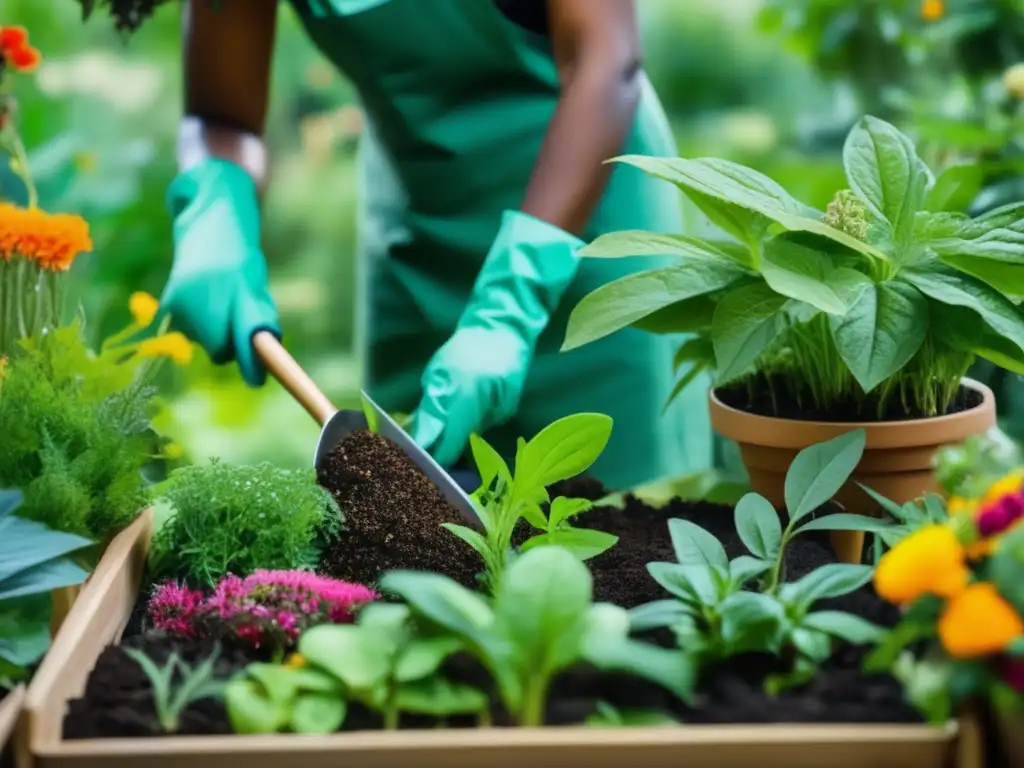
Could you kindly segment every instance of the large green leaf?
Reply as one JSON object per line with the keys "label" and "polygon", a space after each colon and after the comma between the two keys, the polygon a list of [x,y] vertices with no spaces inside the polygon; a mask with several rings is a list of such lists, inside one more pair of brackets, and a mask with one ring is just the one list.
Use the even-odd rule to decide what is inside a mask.
{"label": "large green leaf", "polygon": [[948,214],[924,214],[918,217],[917,238],[947,264],[986,283],[1017,302],[1024,297],[1024,203],[1015,203],[992,211],[980,217],[972,219],[962,215]]}
{"label": "large green leaf", "polygon": [[727,554],[722,544],[714,535],[692,522],[682,519],[671,519],[668,523],[670,536],[678,563],[682,565],[702,565],[715,566],[727,569],[729,565]]}
{"label": "large green leaf", "polygon": [[778,224],[788,230],[809,232],[825,236],[849,248],[882,261],[889,260],[885,254],[870,244],[862,242],[824,223],[820,212],[794,199],[779,185],[767,177],[739,164],[715,158],[690,159],[678,158],[657,158],[634,155],[620,157],[616,160],[638,167],[653,176],[669,181],[679,187],[700,205],[693,193],[753,212]]}
{"label": "large green leaf", "polygon": [[897,248],[905,248],[913,240],[915,215],[923,208],[926,192],[933,182],[932,174],[918,156],[912,141],[890,124],[868,115],[849,133],[843,152],[845,170],[852,188],[867,205],[876,225]]}
{"label": "large green leaf", "polygon": [[947,166],[937,177],[934,185],[926,196],[924,208],[932,212],[961,212],[966,211],[982,188],[984,180],[984,171],[981,165],[974,163],[964,163]]}
{"label": "large green leaf", "polygon": [[79,536],[54,530],[39,522],[19,517],[14,512],[20,502],[21,493],[6,490],[3,494],[3,504],[0,510],[0,600],[5,598],[3,582],[16,574],[90,546],[93,542]]}
{"label": "large green leaf", "polygon": [[62,558],[42,563],[17,573],[0,583],[0,599],[6,600],[49,591],[60,588],[80,584],[88,577],[88,572],[69,559]]}
{"label": "large green leaf", "polygon": [[831,499],[845,483],[859,463],[864,451],[866,436],[862,428],[844,434],[825,442],[810,446],[799,453],[790,466],[785,479],[784,497],[791,521],[795,522],[806,516]]}
{"label": "large green leaf", "polygon": [[929,318],[928,301],[914,286],[895,281],[878,284],[872,283],[863,290],[844,316],[829,318],[832,334],[840,355],[862,388],[868,393],[902,368],[920,348],[927,334]]}
{"label": "large green leaf", "polygon": [[387,641],[384,634],[371,628],[353,625],[318,625],[301,634],[297,651],[312,664],[328,672],[351,689],[366,690],[383,683],[389,673],[391,662],[390,653],[394,650]]}
{"label": "large green leaf", "polygon": [[[706,294],[674,303],[632,323],[631,327],[655,334],[674,334],[700,332],[710,329],[718,300],[715,294]],[[739,283],[734,283],[730,285],[738,287]]]}
{"label": "large green leaf", "polygon": [[842,314],[847,307],[826,281],[832,269],[831,259],[825,254],[795,242],[784,236],[771,238],[765,245],[761,266],[762,275],[767,283],[776,293],[799,300],[830,314]]}
{"label": "large green leaf", "polygon": [[493,624],[493,611],[482,597],[466,589],[451,579],[440,574],[401,570],[387,572],[381,579],[380,586],[383,591],[393,593],[404,599],[414,612],[478,645],[483,646],[483,638]]}
{"label": "large green leaf", "polygon": [[749,493],[744,496],[736,506],[734,514],[737,532],[748,550],[759,558],[772,560],[776,558],[782,545],[782,529],[777,512],[772,504],[765,498],[755,493]]}
{"label": "large green leaf", "polygon": [[38,661],[48,649],[50,641],[50,622],[52,603],[50,595],[37,593],[18,600],[7,600],[0,602],[0,662],[19,667],[28,666]]}
{"label": "large green leaf", "polygon": [[977,313],[964,307],[950,306],[933,301],[930,324],[933,333],[946,344],[955,349],[980,356],[1012,372],[1024,375],[1024,352],[1012,341],[993,331]]}
{"label": "large green leaf", "polygon": [[900,276],[934,301],[951,306],[967,308],[976,312],[993,331],[1024,352],[1024,313],[1007,298],[981,281],[958,272],[954,269],[933,260],[918,267],[901,271]]}
{"label": "large green leaf", "polygon": [[601,286],[583,298],[573,310],[568,321],[563,351],[580,347],[624,328],[666,307],[728,287],[748,274],[745,270],[730,261],[706,257],[690,256],[683,262],[666,267],[632,274]]}
{"label": "large green leaf", "polygon": [[[521,668],[549,675],[578,659],[587,629],[592,593],[592,578],[586,566],[568,551],[558,547],[538,547],[521,555],[508,570],[501,582],[494,603],[496,628],[512,641]],[[628,617],[622,619],[628,624]]]}
{"label": "large green leaf", "polygon": [[725,295],[718,305],[713,319],[712,334],[714,345],[718,383],[724,384],[746,374],[777,337],[782,327],[781,311],[788,299],[763,282],[740,288]]}
{"label": "large green leaf", "polygon": [[684,235],[655,233],[642,230],[627,230],[602,235],[580,250],[580,256],[598,258],[620,258],[642,256],[672,256],[685,259],[690,257],[703,258],[709,257],[737,261],[745,266],[750,266],[749,253],[743,249],[739,249],[728,243],[720,243]]}
{"label": "large green leaf", "polygon": [[610,439],[614,421],[607,415],[594,413],[580,413],[564,417],[547,426],[527,443],[518,456],[514,474],[514,494],[518,497],[535,489],[545,488],[556,482],[577,476],[588,469],[600,455]]}

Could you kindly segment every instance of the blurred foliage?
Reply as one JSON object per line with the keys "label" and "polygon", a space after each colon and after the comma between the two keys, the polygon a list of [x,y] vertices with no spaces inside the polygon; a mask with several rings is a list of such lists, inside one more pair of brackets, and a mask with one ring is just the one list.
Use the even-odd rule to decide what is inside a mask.
{"label": "blurred foliage", "polygon": [[[1020,0],[946,0],[944,18],[925,24],[919,0],[639,0],[647,72],[665,103],[683,155],[721,155],[768,173],[807,202],[823,208],[843,179],[834,148],[863,109],[895,113],[943,146],[942,158],[1002,153],[1019,134],[1016,118],[1007,117],[1002,71],[1018,58],[1015,44],[990,41],[1024,25]],[[21,126],[46,207],[83,213],[92,224],[96,253],[82,261],[75,279],[96,340],[125,325],[129,293],[142,289],[158,295],[171,260],[170,222],[163,206],[164,191],[175,171],[174,142],[180,108],[179,13],[174,2],[163,7],[128,41],[118,36],[104,13],[83,24],[77,0],[3,0],[0,23],[26,25],[46,59],[19,92]],[[312,48],[287,4],[283,2],[275,61],[268,140],[274,160],[273,181],[265,203],[265,247],[288,346],[340,407],[357,407],[360,369],[356,347],[355,150],[362,120],[352,87]],[[318,429],[275,383],[258,390],[247,389],[231,367],[215,367],[202,358],[185,371],[170,372],[163,384],[173,407],[161,427],[175,436],[195,462],[213,456],[250,464],[268,460],[290,468],[310,463]],[[690,208],[686,226],[695,232],[710,225]]]}

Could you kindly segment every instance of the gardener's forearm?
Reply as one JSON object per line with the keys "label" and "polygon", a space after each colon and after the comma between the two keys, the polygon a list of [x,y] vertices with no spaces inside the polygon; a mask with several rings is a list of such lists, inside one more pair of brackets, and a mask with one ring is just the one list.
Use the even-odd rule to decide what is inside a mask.
{"label": "gardener's forearm", "polygon": [[640,93],[640,47],[633,0],[550,0],[549,9],[551,34],[561,87],[561,96],[544,141],[521,210],[577,235],[581,234],[604,191],[611,169],[603,162],[620,153],[634,121]]}
{"label": "gardener's forearm", "polygon": [[251,175],[261,191],[266,182],[268,161],[266,147],[261,136],[197,117],[186,117],[182,122],[178,138],[177,154],[179,169],[183,171],[211,157],[224,159],[238,164]]}
{"label": "gardener's forearm", "polygon": [[268,106],[271,61],[276,27],[277,0],[222,0],[216,10],[208,0],[189,0],[183,15],[183,27],[185,115],[178,139],[178,160],[182,171],[210,157],[217,157],[237,163],[251,174],[260,188],[265,183],[267,171],[267,152],[262,138]]}

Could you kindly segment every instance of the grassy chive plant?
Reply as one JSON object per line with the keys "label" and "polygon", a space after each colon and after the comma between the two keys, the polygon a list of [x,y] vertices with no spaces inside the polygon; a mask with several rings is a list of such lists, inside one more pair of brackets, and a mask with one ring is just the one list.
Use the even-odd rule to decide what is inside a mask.
{"label": "grassy chive plant", "polygon": [[885,121],[866,116],[849,134],[842,154],[848,188],[839,190],[825,212],[799,201],[771,179],[747,167],[719,159],[620,157],[620,161],[676,185],[726,236],[720,239],[635,231],[607,234],[584,248],[583,255],[602,258],[656,255],[675,257],[675,264],[627,276],[593,291],[572,311],[564,349],[577,348],[630,325],[654,333],[689,333],[674,361],[680,373],[676,394],[702,369],[714,370],[718,386],[768,394],[776,413],[782,400],[805,411],[868,419],[936,416],[948,410],[971,363],[977,355],[1019,374],[1024,368],[1024,203],[1013,203],[976,218],[948,210],[952,178],[936,174],[920,159],[911,140]]}

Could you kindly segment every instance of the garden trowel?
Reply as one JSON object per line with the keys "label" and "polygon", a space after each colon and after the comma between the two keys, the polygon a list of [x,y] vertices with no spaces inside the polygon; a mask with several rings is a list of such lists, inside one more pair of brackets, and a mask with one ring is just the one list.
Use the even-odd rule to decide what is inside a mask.
{"label": "garden trowel", "polygon": [[255,351],[269,372],[322,427],[314,455],[314,467],[318,468],[325,457],[349,434],[360,429],[370,429],[398,446],[413,463],[433,482],[448,502],[458,509],[467,522],[475,524],[478,519],[470,498],[443,468],[424,450],[382,409],[366,393],[361,392],[366,411],[337,409],[274,335],[266,331],[255,333],[252,340]]}

